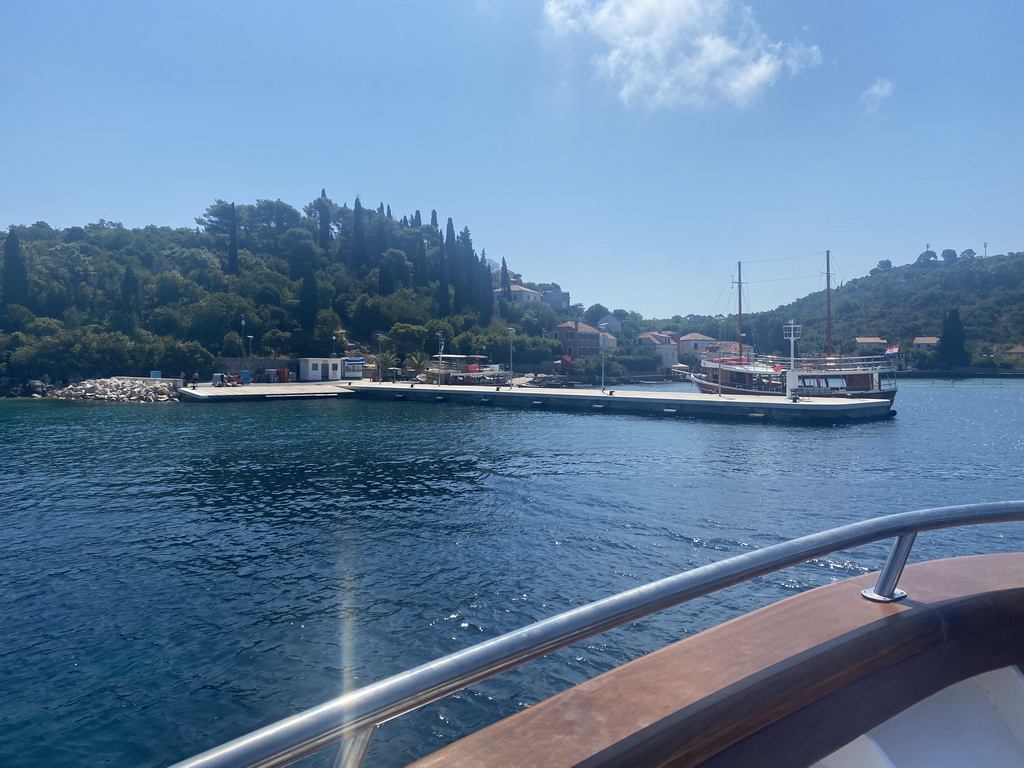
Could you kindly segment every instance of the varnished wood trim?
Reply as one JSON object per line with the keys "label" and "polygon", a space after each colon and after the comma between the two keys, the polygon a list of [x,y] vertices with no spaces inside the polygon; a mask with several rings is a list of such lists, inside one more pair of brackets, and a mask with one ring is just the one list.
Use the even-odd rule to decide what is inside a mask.
{"label": "varnished wood trim", "polygon": [[978,673],[1024,661],[1024,553],[957,558],[908,566],[899,584],[910,596],[900,603],[882,604],[863,600],[859,590],[875,585],[875,574],[840,582],[789,598],[672,645],[595,678],[468,737],[414,764],[418,768],[479,768],[517,766],[544,768],[626,766],[719,767],[734,765],[771,765],[776,768],[808,765],[882,721],[942,688]]}

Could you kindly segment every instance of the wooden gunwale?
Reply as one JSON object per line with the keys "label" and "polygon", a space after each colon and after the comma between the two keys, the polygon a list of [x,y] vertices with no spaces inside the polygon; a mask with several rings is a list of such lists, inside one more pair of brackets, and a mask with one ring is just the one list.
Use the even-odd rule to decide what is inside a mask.
{"label": "wooden gunwale", "polygon": [[738,765],[807,766],[938,690],[980,673],[1024,662],[1024,552],[926,562],[907,567],[899,584],[910,596],[899,603],[872,603],[861,598],[859,590],[874,586],[876,573],[857,577],[794,596],[681,641],[597,677],[467,737],[413,764],[417,768],[481,768],[515,766],[546,768],[625,766],[720,767]]}

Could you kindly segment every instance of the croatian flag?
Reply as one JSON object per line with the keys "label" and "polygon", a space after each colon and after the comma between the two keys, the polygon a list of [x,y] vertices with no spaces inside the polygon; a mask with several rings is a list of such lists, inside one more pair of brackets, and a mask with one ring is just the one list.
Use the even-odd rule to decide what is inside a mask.
{"label": "croatian flag", "polygon": [[885,353],[886,356],[894,356],[898,354],[899,350],[899,345],[893,345],[895,346],[890,346],[886,348]]}

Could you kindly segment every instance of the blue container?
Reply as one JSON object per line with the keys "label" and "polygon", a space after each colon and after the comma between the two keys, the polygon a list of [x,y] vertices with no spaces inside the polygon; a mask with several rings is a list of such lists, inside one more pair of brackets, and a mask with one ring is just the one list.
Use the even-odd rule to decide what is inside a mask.
{"label": "blue container", "polygon": [[161,371],[157,370],[151,370],[150,374],[150,378],[152,378],[157,379],[162,378],[161,373]]}
{"label": "blue container", "polygon": [[250,372],[246,370],[242,370],[240,373],[240,377],[243,385],[250,385]]}

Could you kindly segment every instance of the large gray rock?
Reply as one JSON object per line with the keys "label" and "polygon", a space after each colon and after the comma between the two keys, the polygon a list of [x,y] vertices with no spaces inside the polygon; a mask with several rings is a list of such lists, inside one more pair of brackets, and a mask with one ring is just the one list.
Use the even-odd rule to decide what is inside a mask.
{"label": "large gray rock", "polygon": [[51,396],[62,399],[98,400],[116,402],[174,402],[178,400],[177,391],[172,384],[158,380],[121,378],[115,377],[108,379],[88,380],[70,385],[63,389],[52,392]]}

